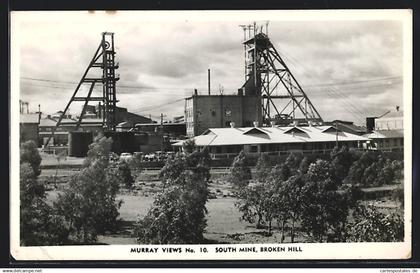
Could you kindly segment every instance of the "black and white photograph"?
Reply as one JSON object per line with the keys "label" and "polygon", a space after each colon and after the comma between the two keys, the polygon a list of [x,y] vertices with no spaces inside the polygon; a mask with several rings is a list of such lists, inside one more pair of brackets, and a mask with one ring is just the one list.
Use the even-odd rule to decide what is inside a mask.
{"label": "black and white photograph", "polygon": [[411,257],[412,119],[412,13],[408,10],[357,10],[272,11],[15,11],[11,13],[11,225],[11,254],[17,260],[100,260],[337,259],[407,259]]}

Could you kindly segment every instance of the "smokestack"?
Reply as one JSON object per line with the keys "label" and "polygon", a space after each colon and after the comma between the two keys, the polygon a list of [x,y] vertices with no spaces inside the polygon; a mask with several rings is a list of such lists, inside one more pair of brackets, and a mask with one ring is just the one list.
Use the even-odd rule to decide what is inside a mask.
{"label": "smokestack", "polygon": [[208,69],[208,95],[211,95],[211,89],[210,86],[211,88],[210,83],[210,69]]}
{"label": "smokestack", "polygon": [[41,107],[39,103],[38,105],[38,123],[40,123],[41,117]]}

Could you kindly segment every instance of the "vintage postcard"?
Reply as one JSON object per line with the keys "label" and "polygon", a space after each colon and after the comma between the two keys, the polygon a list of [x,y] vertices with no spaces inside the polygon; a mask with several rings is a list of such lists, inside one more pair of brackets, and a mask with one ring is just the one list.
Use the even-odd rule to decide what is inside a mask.
{"label": "vintage postcard", "polygon": [[314,259],[407,259],[411,258],[412,120],[412,12],[408,10],[269,10],[263,11],[19,11],[11,12],[11,181],[11,255],[17,260],[291,260]]}

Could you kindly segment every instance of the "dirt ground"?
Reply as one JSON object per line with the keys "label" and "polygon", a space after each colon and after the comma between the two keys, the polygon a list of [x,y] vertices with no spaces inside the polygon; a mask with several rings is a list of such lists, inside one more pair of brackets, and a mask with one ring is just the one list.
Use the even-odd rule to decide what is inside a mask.
{"label": "dirt ground", "polygon": [[[254,224],[250,224],[241,220],[241,215],[235,204],[236,200],[232,193],[225,173],[216,170],[211,176],[211,181],[209,185],[210,197],[206,205],[208,211],[207,218],[207,227],[204,236],[207,242],[205,243],[280,243],[280,233],[275,229],[272,235],[268,235],[265,229],[256,229]],[[140,217],[144,217],[151,206],[156,193],[160,191],[161,185],[158,176],[159,171],[153,170],[149,170],[139,173],[133,172],[136,182],[133,190],[122,189],[116,198],[123,201],[122,205],[119,211],[121,224],[119,230],[113,234],[102,235],[98,237],[98,243],[103,244],[123,245],[126,244],[137,244],[133,234],[133,230],[136,222]],[[48,186],[47,198],[51,203],[56,199],[59,192],[65,189],[69,176],[78,171],[78,168],[71,168],[66,167],[57,169],[43,169],[39,178],[47,182]],[[395,209],[397,204],[387,198],[382,198],[377,200],[372,201],[375,205],[389,209]],[[303,242],[307,239],[299,234],[295,239],[295,242]],[[285,242],[290,242],[290,237],[286,236]],[[74,160],[73,163],[78,164],[80,160]],[[57,173],[57,179],[53,179]],[[50,158],[51,164],[54,160]]]}

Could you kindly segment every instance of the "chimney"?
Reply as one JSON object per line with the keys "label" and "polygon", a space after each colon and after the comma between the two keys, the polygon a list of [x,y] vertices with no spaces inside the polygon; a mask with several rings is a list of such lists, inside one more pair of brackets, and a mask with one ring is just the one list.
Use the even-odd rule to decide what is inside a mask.
{"label": "chimney", "polygon": [[400,106],[397,105],[396,108],[397,113],[398,112],[400,107]]}
{"label": "chimney", "polygon": [[238,91],[238,96],[243,96],[243,88],[239,88]]}
{"label": "chimney", "polygon": [[194,89],[194,95],[198,95],[198,93],[197,89]]}
{"label": "chimney", "polygon": [[230,126],[231,128],[235,128],[235,122],[230,122]]}
{"label": "chimney", "polygon": [[40,123],[41,117],[41,107],[39,103],[38,105],[38,123]]}
{"label": "chimney", "polygon": [[259,124],[258,121],[254,121],[253,123],[254,127],[258,127]]}
{"label": "chimney", "polygon": [[210,69],[208,69],[208,95],[211,95],[210,80]]}

